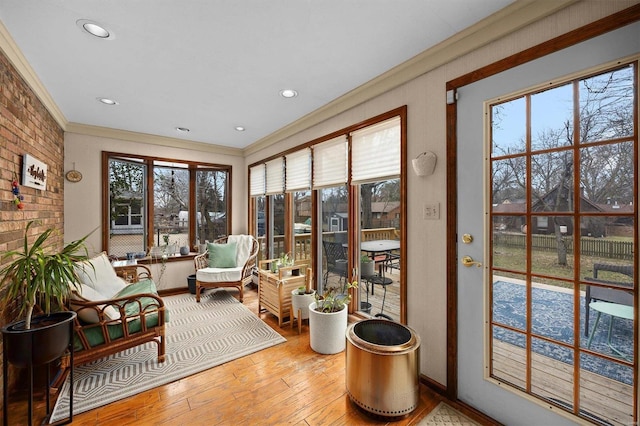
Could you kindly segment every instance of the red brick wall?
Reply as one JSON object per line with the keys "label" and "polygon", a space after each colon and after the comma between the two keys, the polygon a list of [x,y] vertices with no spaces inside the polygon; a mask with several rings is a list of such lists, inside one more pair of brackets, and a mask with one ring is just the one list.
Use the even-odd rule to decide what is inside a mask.
{"label": "red brick wall", "polygon": [[[31,220],[38,220],[38,226],[32,226],[33,235],[39,234],[46,228],[57,227],[60,231],[56,244],[61,246],[63,239],[63,173],[64,133],[62,129],[13,67],[4,54],[0,50],[0,255],[21,245],[26,223]],[[29,154],[46,164],[48,168],[47,185],[45,191],[33,189],[22,185],[23,154]],[[16,313],[3,305],[5,289],[0,287],[0,324],[4,325],[14,320]],[[20,192],[24,197],[24,210],[19,210],[13,202],[12,181],[16,177],[20,185]],[[12,368],[9,375],[13,383],[15,373]]]}

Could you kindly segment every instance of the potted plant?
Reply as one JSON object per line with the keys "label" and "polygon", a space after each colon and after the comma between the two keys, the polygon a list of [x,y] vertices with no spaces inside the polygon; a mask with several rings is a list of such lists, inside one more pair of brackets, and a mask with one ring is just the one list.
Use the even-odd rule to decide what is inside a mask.
{"label": "potted plant", "polygon": [[361,256],[360,265],[360,273],[362,277],[370,277],[374,275],[375,273],[374,266],[375,264],[373,260],[368,256],[364,254]]}
{"label": "potted plant", "polygon": [[[35,222],[31,221],[27,224],[24,234],[24,244],[22,249],[9,251],[3,254],[1,258],[3,266],[0,272],[2,288],[6,286],[5,305],[16,300],[19,304],[20,315],[24,315],[24,319],[7,325],[2,328],[3,338],[5,342],[5,353],[10,363],[20,366],[45,364],[59,358],[67,348],[71,338],[72,328],[69,323],[75,318],[75,312],[62,310],[66,300],[73,290],[77,282],[77,274],[73,263],[88,260],[88,256],[85,241],[88,236],[65,245],[61,251],[57,252],[52,248],[49,238],[55,231],[54,227],[47,229],[29,246],[29,230]],[[34,316],[34,309],[38,305],[44,314]]]}
{"label": "potted plant", "polygon": [[305,285],[293,290],[291,299],[292,307],[292,315],[296,317],[299,321],[309,318],[309,305],[314,302],[316,293],[314,289],[311,288],[312,279],[313,277],[311,268],[307,268],[305,272]]}
{"label": "potted plant", "polygon": [[347,306],[351,300],[351,295],[349,290],[357,287],[357,280],[352,283],[348,283],[341,289],[334,287],[330,288],[321,296],[316,294],[315,299],[309,306],[310,345],[313,350],[322,354],[333,354],[341,352],[345,349],[346,343],[346,338],[345,333],[347,328],[348,312]]}

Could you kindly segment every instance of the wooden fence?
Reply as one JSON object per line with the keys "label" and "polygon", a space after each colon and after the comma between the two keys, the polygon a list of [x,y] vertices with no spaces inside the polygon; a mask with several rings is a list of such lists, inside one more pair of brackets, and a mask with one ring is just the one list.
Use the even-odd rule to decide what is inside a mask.
{"label": "wooden fence", "polygon": [[[602,238],[580,237],[580,246],[581,256],[593,256],[607,258],[633,261],[633,243],[630,241],[618,241]],[[526,234],[512,233],[503,233],[497,232],[493,234],[493,241],[494,245],[498,245],[517,248],[524,250],[526,243]],[[557,249],[556,235],[547,235],[533,234],[531,242],[532,246],[532,250],[550,251],[555,252]],[[573,254],[574,243],[573,236],[564,236],[563,239],[566,245],[568,254]]]}

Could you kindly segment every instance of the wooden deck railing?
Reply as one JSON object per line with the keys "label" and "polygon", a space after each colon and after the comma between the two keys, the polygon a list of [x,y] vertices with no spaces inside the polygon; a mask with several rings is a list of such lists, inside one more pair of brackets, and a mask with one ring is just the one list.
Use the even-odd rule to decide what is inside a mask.
{"label": "wooden deck railing", "polygon": [[[312,255],[311,233],[304,233],[294,235],[294,248],[292,252],[296,264],[306,263],[311,259]],[[395,228],[375,228],[373,229],[365,229],[361,230],[361,241],[384,240],[395,240],[399,239],[399,230]],[[346,242],[348,239],[347,231],[335,231],[331,232],[323,232],[323,239],[330,241],[342,241]],[[274,236],[274,242],[273,253],[276,258],[281,254],[285,252],[284,236]],[[258,238],[261,247],[265,247],[266,241],[265,236]]]}

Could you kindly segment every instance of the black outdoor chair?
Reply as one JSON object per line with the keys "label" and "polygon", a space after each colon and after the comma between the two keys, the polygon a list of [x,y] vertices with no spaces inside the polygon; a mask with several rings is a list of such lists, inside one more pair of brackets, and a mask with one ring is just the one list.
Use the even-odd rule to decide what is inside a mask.
{"label": "black outdoor chair", "polygon": [[347,260],[346,251],[341,242],[325,241],[323,239],[323,247],[326,259],[326,269],[324,273],[324,282],[326,287],[329,272],[339,275],[339,284],[341,284],[343,279],[347,282]]}

